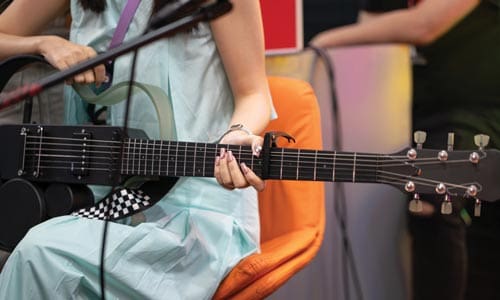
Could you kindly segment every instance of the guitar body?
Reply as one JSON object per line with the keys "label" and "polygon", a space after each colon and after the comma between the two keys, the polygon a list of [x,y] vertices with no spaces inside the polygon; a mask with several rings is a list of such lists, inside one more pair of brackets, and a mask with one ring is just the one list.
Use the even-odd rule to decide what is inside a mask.
{"label": "guitar body", "polygon": [[[131,177],[115,172],[119,167],[120,139],[124,137],[121,128],[104,126],[51,126],[29,125],[1,125],[0,130],[0,139],[8,142],[8,146],[0,147],[0,177],[2,182],[0,189],[0,250],[12,251],[30,228],[50,218],[68,214],[81,208],[94,205],[94,196],[87,184],[118,186]],[[146,182],[141,187],[152,199],[160,199],[175,184],[177,177],[148,177]],[[147,138],[143,131],[130,129],[127,133],[137,138]],[[141,183],[146,180],[132,180]]]}

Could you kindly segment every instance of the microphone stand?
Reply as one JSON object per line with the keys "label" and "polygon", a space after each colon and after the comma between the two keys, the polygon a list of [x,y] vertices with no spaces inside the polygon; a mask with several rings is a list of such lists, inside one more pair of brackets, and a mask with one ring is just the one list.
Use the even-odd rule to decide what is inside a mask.
{"label": "microphone stand", "polygon": [[46,89],[54,86],[74,76],[94,67],[109,61],[117,57],[146,45],[161,38],[168,37],[180,32],[190,29],[200,22],[210,21],[228,12],[232,9],[232,4],[227,0],[219,0],[216,2],[200,8],[191,14],[155,30],[150,31],[139,37],[107,51],[90,59],[77,64],[69,68],[46,77],[37,82],[31,83],[20,87],[11,92],[5,93],[0,96],[0,110],[15,104],[26,98],[32,97],[37,95]]}

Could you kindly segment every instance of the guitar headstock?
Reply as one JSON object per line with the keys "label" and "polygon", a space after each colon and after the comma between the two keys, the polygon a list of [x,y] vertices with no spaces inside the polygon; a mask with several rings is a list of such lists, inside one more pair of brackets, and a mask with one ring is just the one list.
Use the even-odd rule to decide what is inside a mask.
{"label": "guitar headstock", "polygon": [[400,152],[382,157],[379,167],[378,181],[392,185],[407,193],[413,194],[416,200],[420,194],[432,194],[442,196],[443,200],[442,213],[449,211],[446,207],[454,197],[463,197],[472,199],[478,203],[485,201],[492,202],[500,199],[500,169],[500,151],[495,149],[485,149],[489,138],[484,135],[479,135],[474,138],[478,149],[474,150],[453,150],[453,143],[449,140],[447,150],[424,149],[422,146],[425,136],[421,131],[415,135],[416,147],[406,149]]}

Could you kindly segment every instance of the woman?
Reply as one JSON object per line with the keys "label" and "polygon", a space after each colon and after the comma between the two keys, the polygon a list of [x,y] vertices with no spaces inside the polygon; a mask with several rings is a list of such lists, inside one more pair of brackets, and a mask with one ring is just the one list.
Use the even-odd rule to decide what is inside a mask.
{"label": "woman", "polygon": [[[209,299],[225,275],[243,257],[258,250],[259,230],[256,190],[264,189],[264,182],[243,164],[239,166],[232,153],[222,150],[216,160],[215,171],[216,179],[182,178],[160,202],[144,212],[146,221],[136,226],[110,223],[106,256],[106,290],[108,298],[157,299]],[[196,28],[144,47],[139,52],[136,78],[140,81],[159,86],[167,93],[172,102],[177,139],[187,141],[214,142],[232,125],[244,124],[246,130],[232,130],[223,136],[221,143],[251,145],[256,150],[263,140],[250,132],[259,133],[264,129],[271,115],[270,96],[265,76],[262,31],[258,1],[235,0],[233,12],[208,24],[201,23]],[[0,276],[0,299],[46,298],[50,299],[99,298],[99,257],[102,222],[75,217],[66,216],[49,220],[33,228],[14,250]],[[0,17],[1,56],[29,53],[42,54],[55,68],[64,69],[106,50],[126,1],[112,0],[15,0]],[[155,111],[146,100],[133,98],[128,126],[144,129],[152,139],[159,136]],[[72,18],[70,42],[54,36],[33,36],[49,21],[69,8]],[[143,0],[139,7],[124,39],[129,39],[143,32],[156,5],[153,0]],[[71,124],[84,120],[83,106],[75,92],[69,86],[66,90],[66,118]],[[73,82],[101,84],[105,79],[103,65],[72,78]],[[116,59],[113,83],[128,80],[130,57]],[[110,109],[111,124],[122,125],[124,106],[118,105]],[[243,189],[250,185],[256,189]]]}

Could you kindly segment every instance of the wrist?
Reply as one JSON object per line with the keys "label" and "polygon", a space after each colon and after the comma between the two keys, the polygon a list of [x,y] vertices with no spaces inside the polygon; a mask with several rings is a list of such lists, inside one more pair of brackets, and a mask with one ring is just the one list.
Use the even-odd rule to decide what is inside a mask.
{"label": "wrist", "polygon": [[32,41],[31,40],[33,50],[32,52],[36,54],[44,55],[46,51],[46,49],[45,51],[47,37],[45,36],[35,36],[31,37]]}
{"label": "wrist", "polygon": [[229,126],[229,129],[222,134],[217,141],[219,143],[226,137],[230,135],[238,134],[253,135],[252,131],[240,123]]}

